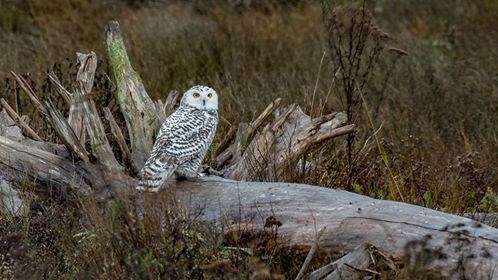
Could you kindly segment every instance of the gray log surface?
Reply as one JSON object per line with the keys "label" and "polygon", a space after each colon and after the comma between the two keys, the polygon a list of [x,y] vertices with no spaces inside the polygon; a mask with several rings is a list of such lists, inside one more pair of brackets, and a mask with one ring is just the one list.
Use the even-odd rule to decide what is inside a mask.
{"label": "gray log surface", "polygon": [[[202,219],[219,223],[222,219],[226,225],[231,225],[235,228],[252,229],[263,229],[267,218],[273,216],[283,224],[277,229],[286,244],[291,247],[308,250],[314,241],[317,229],[326,228],[320,240],[320,249],[346,253],[365,242],[369,243],[397,259],[401,259],[407,253],[415,254],[419,250],[433,250],[435,255],[444,255],[444,258],[435,258],[428,266],[452,279],[465,275],[469,279],[498,279],[498,229],[485,225],[464,217],[449,214],[418,206],[399,202],[375,199],[345,191],[300,184],[282,183],[242,182],[212,178],[207,178],[200,182],[177,182],[175,189],[176,197],[188,208],[195,209],[200,207],[204,209]],[[424,243],[409,243],[418,240]]]}

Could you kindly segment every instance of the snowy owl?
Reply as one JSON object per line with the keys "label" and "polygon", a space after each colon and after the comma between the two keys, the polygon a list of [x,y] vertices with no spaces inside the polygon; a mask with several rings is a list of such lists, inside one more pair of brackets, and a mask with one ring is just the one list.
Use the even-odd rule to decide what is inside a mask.
{"label": "snowy owl", "polygon": [[141,180],[137,189],[140,190],[157,191],[165,186],[167,179],[172,178],[191,178],[199,176],[198,169],[212,142],[218,123],[218,96],[215,90],[205,86],[194,86],[183,94],[179,108],[166,119],[162,125],[156,138],[151,154],[140,173]]}

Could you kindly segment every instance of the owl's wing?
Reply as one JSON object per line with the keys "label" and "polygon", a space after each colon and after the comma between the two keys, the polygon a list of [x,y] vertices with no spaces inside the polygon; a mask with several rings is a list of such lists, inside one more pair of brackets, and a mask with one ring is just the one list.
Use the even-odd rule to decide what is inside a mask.
{"label": "owl's wing", "polygon": [[156,192],[165,185],[166,180],[172,176],[179,164],[179,159],[177,153],[174,152],[174,140],[176,136],[174,131],[178,130],[180,122],[178,114],[173,113],[164,122],[159,131],[150,156],[140,172],[141,179],[137,188],[139,190],[147,190]]}
{"label": "owl's wing", "polygon": [[175,157],[166,153],[160,153],[150,157],[141,171],[141,179],[137,188],[139,190],[146,190],[156,192],[164,186],[166,182],[166,180],[172,176],[174,172],[178,167],[178,159]]}

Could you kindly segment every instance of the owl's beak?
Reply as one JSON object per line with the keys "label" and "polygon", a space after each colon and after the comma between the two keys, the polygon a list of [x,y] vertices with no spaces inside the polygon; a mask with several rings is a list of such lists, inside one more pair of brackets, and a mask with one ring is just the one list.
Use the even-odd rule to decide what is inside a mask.
{"label": "owl's beak", "polygon": [[207,105],[206,104],[206,100],[205,99],[201,100],[203,101],[203,106]]}

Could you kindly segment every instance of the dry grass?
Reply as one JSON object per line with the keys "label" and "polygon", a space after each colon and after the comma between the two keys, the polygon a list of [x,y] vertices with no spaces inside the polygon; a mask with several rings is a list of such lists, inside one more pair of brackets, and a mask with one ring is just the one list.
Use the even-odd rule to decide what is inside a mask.
{"label": "dry grass", "polygon": [[[75,51],[94,51],[103,59],[103,26],[110,18],[119,20],[126,34],[128,50],[135,67],[141,74],[150,95],[162,99],[170,89],[184,90],[193,84],[208,84],[221,93],[221,114],[228,122],[221,122],[216,141],[234,124],[252,119],[270,102],[280,96],[290,103],[297,102],[311,115],[351,108],[359,129],[351,143],[355,160],[348,159],[348,146],[344,140],[337,140],[320,150],[310,152],[309,159],[321,157],[320,166],[303,174],[287,174],[286,178],[301,182],[348,189],[377,198],[397,199],[449,212],[498,212],[498,88],[498,50],[496,46],[498,20],[496,0],[425,1],[368,1],[366,7],[372,12],[373,22],[393,39],[383,43],[383,51],[368,70],[368,79],[361,91],[349,91],[352,103],[348,103],[348,92],[341,82],[356,78],[337,70],[337,54],[330,50],[335,38],[326,28],[320,3],[313,1],[217,1],[101,1],[70,0],[44,1],[16,1],[0,0],[0,80],[0,94],[24,114],[33,115],[33,109],[7,74],[11,70],[28,73],[39,93],[55,98],[56,94],[45,78],[46,69],[54,69],[69,87],[75,70],[71,62]],[[174,234],[158,234],[149,221],[147,225],[135,224],[134,216],[123,210],[119,204],[110,208],[117,212],[100,216],[94,211],[73,213],[74,202],[53,202],[53,205],[34,206],[22,219],[8,221],[2,229],[1,238],[16,246],[7,248],[24,266],[14,266],[12,270],[42,277],[79,277],[84,270],[97,278],[112,276],[147,278],[156,275],[200,278],[209,275],[202,267],[230,269],[239,266],[248,271],[259,266],[283,274],[288,263],[284,255],[276,262],[267,252],[255,252],[249,257],[245,251],[226,249],[226,237],[207,225],[192,224],[191,218],[172,221],[180,235],[180,246],[171,239]],[[113,88],[105,77],[105,67],[101,67],[98,89],[106,93]],[[55,140],[42,122],[35,118],[34,125],[45,139]],[[183,250],[180,267],[171,266],[171,258]],[[397,59],[390,46],[405,50],[409,55]],[[40,268],[34,271],[24,269],[37,263]],[[240,243],[234,247],[247,248],[254,246]],[[87,224],[81,225],[76,217],[83,217]],[[296,265],[286,276],[300,270]],[[157,219],[165,208],[157,208]],[[117,220],[123,228],[112,228]],[[78,208],[91,202],[77,202]],[[345,1],[334,1],[333,7]],[[106,105],[114,101],[100,100]],[[129,252],[137,252],[129,260]]]}

